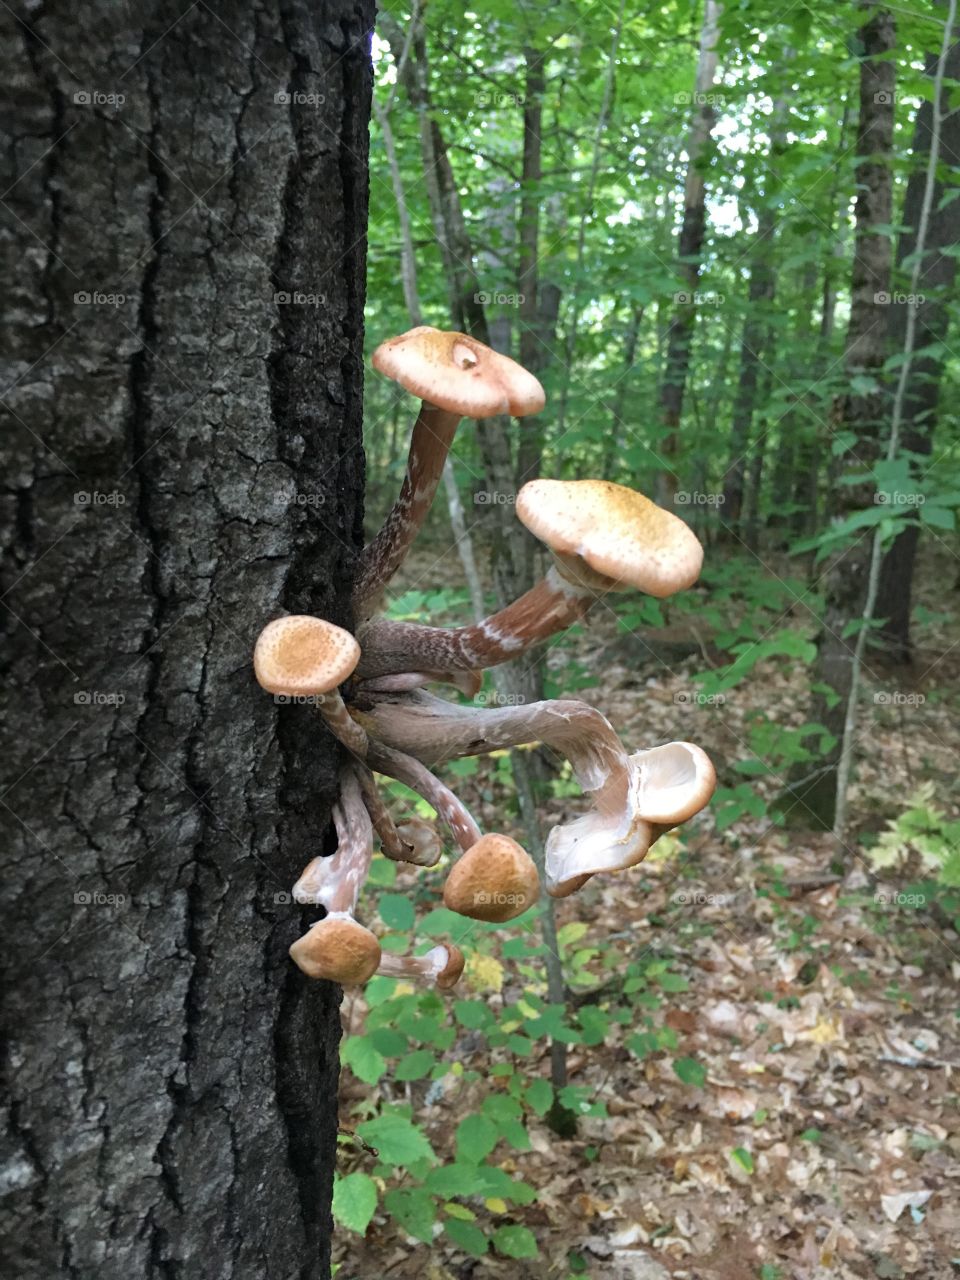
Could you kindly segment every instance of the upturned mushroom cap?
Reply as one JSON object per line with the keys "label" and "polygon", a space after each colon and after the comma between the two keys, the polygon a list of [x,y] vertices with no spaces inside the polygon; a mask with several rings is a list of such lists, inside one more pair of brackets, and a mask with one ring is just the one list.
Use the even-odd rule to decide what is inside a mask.
{"label": "upturned mushroom cap", "polygon": [[442,331],[429,326],[419,326],[381,344],[372,355],[373,367],[428,403],[446,411],[477,419],[504,413],[517,417],[539,412],[545,404],[545,394],[539,381],[509,357],[500,354],[468,335]]}
{"label": "upturned mushroom cap", "polygon": [[288,952],[293,960],[308,977],[333,981],[345,985],[359,985],[365,983],[376,971],[381,959],[381,950],[378,940],[372,933],[346,914],[331,914],[315,924],[291,945]]}
{"label": "upturned mushroom cap", "polygon": [[704,808],[712,796],[716,786],[716,773],[712,763],[704,751],[693,743],[677,741],[632,754],[631,760],[640,768],[639,812],[650,823],[671,826],[685,821]]}
{"label": "upturned mushroom cap", "polygon": [[352,674],[360,657],[360,646],[350,633],[327,621],[307,615],[291,615],[269,622],[257,640],[254,652],[254,669],[257,680],[268,692],[290,696],[311,696],[322,695],[332,691]]}
{"label": "upturned mushroom cap", "polygon": [[450,871],[443,889],[443,901],[447,908],[467,917],[487,922],[502,923],[520,915],[536,903],[539,891],[539,878],[535,864],[526,852],[516,841],[502,834],[491,833],[484,836],[463,855]]}
{"label": "upturned mushroom cap", "polygon": [[613,590],[638,589],[662,599],[695,583],[702,565],[703,549],[694,532],[679,518],[628,487],[602,480],[562,481],[539,479],[526,483],[517,494],[516,515],[529,530],[554,551],[560,573],[585,587]]}

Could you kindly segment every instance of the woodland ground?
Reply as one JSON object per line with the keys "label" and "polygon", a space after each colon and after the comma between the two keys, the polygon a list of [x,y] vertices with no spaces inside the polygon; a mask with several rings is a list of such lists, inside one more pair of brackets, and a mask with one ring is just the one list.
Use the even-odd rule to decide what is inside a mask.
{"label": "woodland ground", "polygon": [[[589,961],[572,990],[573,1001],[615,1002],[626,964],[652,951],[668,955],[689,988],[668,998],[665,1021],[679,1035],[679,1052],[697,1057],[708,1069],[703,1089],[685,1087],[662,1055],[639,1061],[621,1044],[632,1028],[614,1026],[603,1044],[570,1052],[571,1081],[590,1086],[609,1114],[581,1121],[575,1139],[561,1139],[542,1123],[529,1124],[530,1152],[497,1151],[497,1162],[538,1188],[536,1202],[510,1212],[539,1238],[539,1259],[469,1258],[440,1236],[431,1247],[407,1237],[383,1214],[373,1220],[365,1238],[339,1232],[339,1280],[515,1277],[520,1280],[587,1275],[595,1280],[817,1280],[821,1277],[938,1280],[960,1274],[960,1132],[958,998],[960,939],[947,918],[923,907],[877,903],[877,891],[904,888],[908,874],[877,879],[862,850],[922,780],[932,779],[940,806],[956,817],[960,804],[956,765],[960,731],[956,715],[960,645],[951,633],[958,605],[953,557],[928,549],[917,586],[922,618],[913,668],[880,671],[885,683],[868,682],[859,734],[858,777],[851,797],[854,838],[839,859],[827,836],[779,828],[764,815],[741,819],[719,834],[709,816],[692,826],[669,856],[620,877],[602,877],[558,906],[559,922],[587,925],[583,946],[599,948],[591,990]],[[804,719],[809,671],[800,663],[759,666],[719,707],[674,701],[710,656],[709,636],[693,635],[699,654],[665,665],[617,630],[602,609],[577,643],[578,658],[598,679],[582,696],[601,709],[634,748],[673,738],[692,738],[711,752],[722,779],[743,752],[744,722],[758,711],[777,721]],[[440,1157],[451,1158],[455,1124],[496,1081],[469,1086],[448,1075],[426,1105],[427,1083],[365,1085],[343,1070],[340,1122],[348,1126],[359,1102],[406,1096]],[[504,830],[505,791],[489,763],[456,788],[487,825]],[[465,991],[499,1008],[522,994],[510,959],[499,966],[467,967]],[[463,1031],[447,1056],[483,1073],[489,1059]],[[423,554],[407,576],[429,571],[431,584],[460,581],[455,562],[437,566]],[[363,992],[345,995],[342,1016],[347,1033],[363,1029]],[[926,702],[874,703],[876,688],[925,696]],[[550,1076],[546,1048],[524,1064],[532,1075]],[[343,1150],[342,1170],[370,1167],[362,1152]],[[548,799],[543,817],[558,818],[578,801]],[[439,870],[419,877],[434,893],[443,878]],[[415,885],[415,874],[403,871],[396,888]],[[752,1172],[731,1153],[749,1151]]]}

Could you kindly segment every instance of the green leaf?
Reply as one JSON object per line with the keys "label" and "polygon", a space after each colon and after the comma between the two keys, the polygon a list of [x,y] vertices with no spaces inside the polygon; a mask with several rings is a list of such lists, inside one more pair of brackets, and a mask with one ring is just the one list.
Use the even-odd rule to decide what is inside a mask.
{"label": "green leaf", "polygon": [[369,1085],[377,1083],[387,1069],[387,1061],[374,1045],[372,1036],[350,1036],[341,1046],[341,1059],[343,1064],[349,1067],[360,1080]]}
{"label": "green leaf", "polygon": [[336,1176],[334,1182],[332,1209],[334,1218],[345,1227],[360,1234],[365,1232],[376,1210],[378,1195],[376,1184],[372,1178],[360,1171],[344,1176]]}
{"label": "green leaf", "polygon": [[701,1088],[706,1082],[707,1075],[705,1067],[695,1059],[687,1057],[674,1060],[673,1069],[680,1080],[685,1084],[695,1087]]}
{"label": "green leaf", "polygon": [[686,992],[689,988],[689,981],[680,975],[672,973],[664,973],[656,980],[662,991],[675,993]]}
{"label": "green leaf", "polygon": [[488,1240],[482,1231],[471,1223],[449,1217],[444,1223],[444,1230],[457,1245],[471,1255],[479,1258],[486,1254],[488,1247]]}
{"label": "green leaf", "polygon": [[384,1198],[384,1206],[394,1219],[412,1236],[428,1244],[432,1243],[433,1236],[432,1227],[436,1217],[436,1204],[430,1193],[421,1188],[396,1188],[387,1192]]}
{"label": "green leaf", "polygon": [[732,1150],[731,1157],[735,1163],[741,1167],[745,1172],[752,1175],[754,1171],[754,1162],[751,1153],[746,1149],[742,1147],[737,1147]]}
{"label": "green leaf", "polygon": [[467,1029],[476,1030],[489,1026],[494,1022],[493,1014],[485,1002],[477,1000],[456,1000],[453,1006],[454,1014],[458,1022]]}
{"label": "green leaf", "polygon": [[535,1237],[528,1228],[518,1225],[511,1225],[498,1228],[493,1234],[493,1244],[498,1251],[506,1256],[516,1258],[533,1258],[538,1256],[538,1248]]}
{"label": "green leaf", "polygon": [[399,894],[385,893],[380,896],[378,907],[381,918],[389,928],[407,932],[413,928],[415,921],[415,911],[413,905],[405,895]]}
{"label": "green leaf", "polygon": [[552,1084],[544,1079],[536,1079],[528,1086],[525,1095],[525,1099],[528,1104],[537,1115],[544,1116],[552,1104],[554,1093]]}
{"label": "green leaf", "polygon": [[456,1149],[458,1161],[478,1163],[494,1150],[499,1136],[497,1125],[486,1116],[475,1114],[468,1116],[458,1125],[456,1135]]}
{"label": "green leaf", "polygon": [[436,1061],[436,1055],[430,1050],[422,1049],[411,1052],[401,1059],[393,1073],[396,1080],[403,1082],[421,1079],[429,1073]]}
{"label": "green leaf", "polygon": [[388,1164],[404,1167],[424,1158],[435,1159],[434,1153],[423,1131],[408,1119],[394,1112],[387,1112],[358,1126],[357,1133],[366,1142],[377,1150],[381,1159]]}

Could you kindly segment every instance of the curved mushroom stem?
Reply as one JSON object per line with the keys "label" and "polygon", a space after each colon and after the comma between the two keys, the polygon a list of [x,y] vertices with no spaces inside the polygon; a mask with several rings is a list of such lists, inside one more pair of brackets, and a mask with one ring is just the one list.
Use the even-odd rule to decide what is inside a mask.
{"label": "curved mushroom stem", "polygon": [[358,778],[350,766],[342,770],[340,795],[333,807],[332,814],[338,840],[337,850],[332,856],[312,859],[293,888],[293,896],[298,902],[324,906],[330,914],[353,915],[360,890],[368,874],[373,852],[373,828]]}
{"label": "curved mushroom stem", "polygon": [[354,755],[363,758],[367,751],[367,735],[351,716],[339,692],[335,690],[325,695],[313,695],[313,700],[329,729],[340,742]]}
{"label": "curved mushroom stem", "polygon": [[402,563],[425,520],[443,473],[443,467],[462,415],[439,408],[423,400],[411,437],[406,472],[400,493],[379,532],[365,548],[353,595],[354,610],[358,618],[369,616],[385,586]]}
{"label": "curved mushroom stem", "polygon": [[430,627],[378,618],[365,623],[358,632],[362,650],[356,673],[359,679],[374,679],[378,690],[383,688],[382,679],[397,673],[429,672],[439,673],[488,668],[509,661],[581,619],[597,599],[597,593],[567,580],[553,567],[538,584],[507,607],[476,624],[450,629]]}
{"label": "curved mushroom stem", "polygon": [[452,988],[461,976],[464,966],[464,958],[460,949],[450,944],[439,944],[421,956],[401,956],[383,951],[377,975],[433,982],[440,989]]}
{"label": "curved mushroom stem", "polygon": [[429,803],[449,828],[460,849],[465,852],[481,839],[482,832],[470,812],[454,793],[419,760],[401,751],[374,740],[370,744],[368,759],[374,769],[405,784]]}
{"label": "curved mushroom stem", "polygon": [[457,706],[418,689],[410,694],[377,698],[368,709],[356,710],[357,717],[377,743],[405,752],[431,766],[459,756],[482,754],[539,740],[567,756],[583,790],[591,792],[598,809],[609,814],[623,810],[627,795],[629,756],[607,719],[587,703],[572,699],[534,702],[526,705],[485,709]]}

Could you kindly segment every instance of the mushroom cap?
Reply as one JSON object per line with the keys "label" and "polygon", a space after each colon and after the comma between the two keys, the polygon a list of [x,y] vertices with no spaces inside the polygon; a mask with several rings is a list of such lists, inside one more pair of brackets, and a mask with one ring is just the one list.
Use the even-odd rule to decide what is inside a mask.
{"label": "mushroom cap", "polygon": [[450,942],[441,944],[447,953],[447,960],[445,966],[436,978],[436,986],[440,989],[449,989],[456,985],[463,972],[465,961],[462,951]]}
{"label": "mushroom cap", "polygon": [[463,854],[448,874],[443,891],[443,901],[447,908],[467,917],[487,922],[502,923],[518,916],[536,903],[539,891],[539,878],[535,864],[523,848],[510,837],[495,833],[485,835]]}
{"label": "mushroom cap", "polygon": [[717,782],[714,766],[704,751],[693,743],[676,741],[633,754],[631,760],[640,770],[639,813],[650,823],[671,826],[685,821],[704,808],[712,796]]}
{"label": "mushroom cap", "polygon": [[[635,490],[604,480],[561,481],[538,478],[523,485],[516,499],[516,514],[523,524],[557,554],[559,571],[582,586],[624,590],[636,588],[660,599],[693,585],[702,567],[703,549],[694,532],[677,516],[664,510]],[[583,572],[578,562],[567,557],[577,557],[593,574]]]}
{"label": "mushroom cap", "polygon": [[538,412],[545,406],[545,394],[539,381],[514,361],[467,335],[439,330],[429,326],[418,326],[381,344],[372,355],[373,367],[428,403],[444,410],[477,419],[504,413],[519,417]]}
{"label": "mushroom cap", "polygon": [[329,693],[351,675],[360,658],[360,646],[350,633],[327,621],[308,615],[290,615],[270,621],[259,635],[254,651],[254,669],[257,680],[268,692],[290,696],[314,696]]}
{"label": "mushroom cap", "polygon": [[372,933],[346,914],[330,914],[315,924],[291,945],[288,952],[293,960],[308,977],[333,981],[345,985],[359,985],[365,983],[376,972],[381,956],[380,944]]}
{"label": "mushroom cap", "polygon": [[397,824],[397,831],[401,839],[409,848],[409,854],[400,860],[419,866],[432,867],[438,862],[442,852],[442,840],[433,824],[415,815],[402,823]]}

